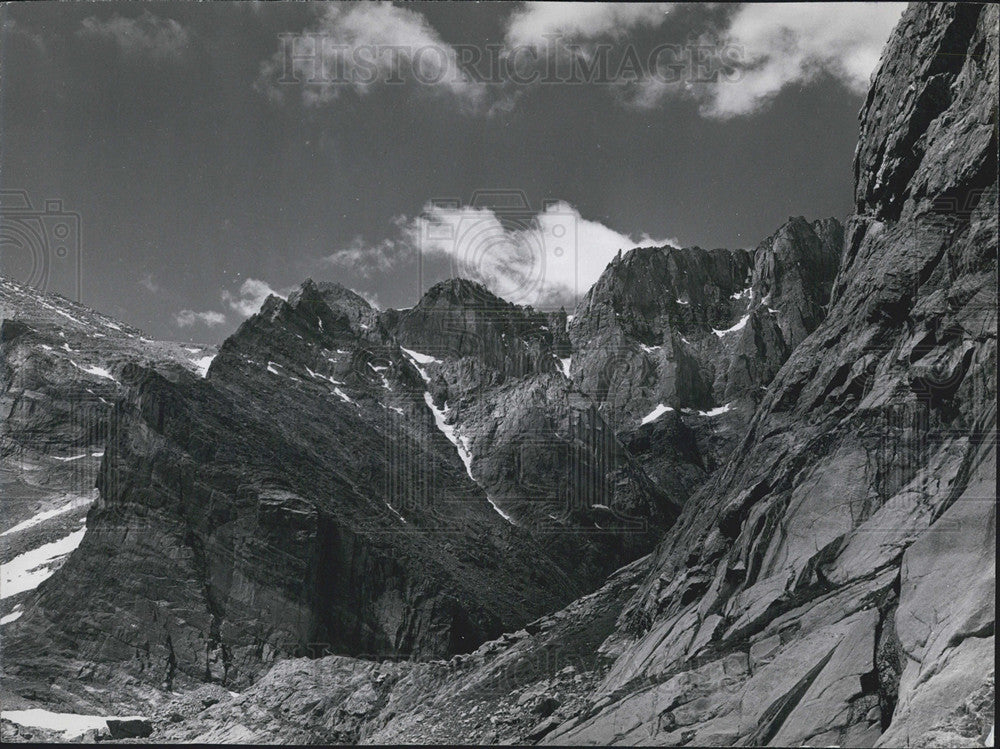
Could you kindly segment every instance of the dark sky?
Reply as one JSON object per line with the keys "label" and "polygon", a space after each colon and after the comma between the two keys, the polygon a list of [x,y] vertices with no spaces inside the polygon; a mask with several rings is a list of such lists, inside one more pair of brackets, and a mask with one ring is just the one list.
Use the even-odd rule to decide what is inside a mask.
{"label": "dark sky", "polygon": [[[414,247],[419,215],[436,198],[468,202],[477,190],[520,189],[536,213],[548,199],[572,222],[581,291],[604,266],[609,252],[653,240],[708,247],[752,247],[792,215],[846,217],[851,205],[853,153],[865,82],[900,6],[852,10],[845,6],[672,8],[658,15],[646,9],[588,11],[503,4],[458,3],[330,9],[299,4],[4,4],[0,180],[5,191],[25,190],[38,212],[52,199],[80,217],[83,302],[164,338],[218,341],[232,332],[268,288],[284,291],[308,277],[341,281],[385,306],[410,306],[425,286],[458,267],[447,249]],[[305,84],[278,84],[279,33],[314,30],[348,46],[432,42],[449,54],[453,47],[522,42],[548,29],[585,44],[608,42],[614,58],[630,45],[642,56],[660,42],[700,42],[708,49],[735,48],[747,72],[718,83],[674,83],[646,90],[623,81],[564,84],[468,83],[422,85],[418,82],[327,87],[317,103]],[[31,276],[26,250],[4,242],[3,270],[17,279]],[[72,295],[70,258],[51,256],[50,289]],[[528,235],[500,221],[515,259]],[[455,213],[479,221],[483,213]]]}

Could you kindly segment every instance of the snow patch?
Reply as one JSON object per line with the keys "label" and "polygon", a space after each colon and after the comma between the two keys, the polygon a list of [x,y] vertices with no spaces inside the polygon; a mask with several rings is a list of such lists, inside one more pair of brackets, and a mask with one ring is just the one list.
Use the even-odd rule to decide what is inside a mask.
{"label": "snow patch", "polygon": [[663,404],[659,404],[649,413],[642,418],[640,425],[644,425],[655,421],[663,414],[674,410],[674,409]]}
{"label": "snow patch", "polygon": [[0,712],[0,717],[19,725],[64,733],[62,737],[68,739],[81,736],[91,730],[106,730],[108,719],[119,720],[144,720],[145,716],[103,716],[66,713],[57,713],[38,708],[33,709],[5,711]]}
{"label": "snow patch", "polygon": [[78,460],[87,457],[86,453],[78,455],[69,457],[50,456],[54,459],[63,462],[70,462]]}
{"label": "snow patch", "polygon": [[508,523],[512,525],[516,525],[514,519],[497,505],[492,498],[487,495],[487,500],[494,510],[504,518]]}
{"label": "snow patch", "polygon": [[752,294],[752,287],[749,287],[742,290],[731,295],[730,299],[737,300],[743,298]]}
{"label": "snow patch", "polygon": [[308,367],[305,368],[310,377],[322,379],[327,381],[335,385],[344,385],[344,382],[338,381],[333,378],[313,371]]}
{"label": "snow patch", "polygon": [[22,616],[23,612],[18,606],[10,613],[0,618],[0,626],[8,624],[16,620]]}
{"label": "snow patch", "polygon": [[440,360],[430,356],[401,347],[401,351],[408,357],[413,365],[417,370],[421,377],[426,383],[430,383],[430,376],[420,364],[428,364],[433,362],[440,363]]}
{"label": "snow patch", "polygon": [[65,557],[79,546],[85,533],[85,527],[67,536],[24,553],[0,566],[0,599],[4,599],[35,588],[55,572],[50,566]]}
{"label": "snow patch", "polygon": [[67,313],[61,310],[55,308],[50,305],[45,304],[45,306],[51,309],[57,313],[76,323],[80,325],[86,325],[82,321]]}
{"label": "snow patch", "polygon": [[406,524],[407,522],[403,516],[387,501],[385,501],[386,506],[394,513],[399,520]]}
{"label": "snow patch", "polygon": [[401,347],[402,351],[417,362],[421,364],[440,363],[441,360],[433,356],[411,350]]}
{"label": "snow patch", "polygon": [[471,480],[475,481],[471,471],[471,463],[472,457],[464,442],[458,438],[456,431],[454,426],[447,424],[446,419],[448,411],[447,406],[443,410],[437,408],[434,404],[431,393],[424,391],[424,399],[432,413],[437,427],[456,448],[465,467],[468,475]]}
{"label": "snow patch", "polygon": [[741,330],[745,327],[749,319],[750,315],[746,314],[733,326],[731,328],[723,330],[712,329],[715,335],[721,338],[727,334]]}
{"label": "snow patch", "polygon": [[[471,471],[472,455],[466,440],[458,437],[455,427],[446,423],[446,416],[448,412],[447,406],[443,409],[438,409],[434,404],[431,394],[425,391],[424,399],[432,413],[437,427],[456,448],[470,478],[474,483],[478,484]],[[504,518],[510,524],[515,525],[513,518],[499,507],[487,493],[487,500],[494,510]]]}
{"label": "snow patch", "polygon": [[212,355],[208,355],[192,361],[198,373],[202,378],[206,377],[210,366],[215,357]]}
{"label": "snow patch", "polygon": [[571,379],[570,374],[571,365],[572,357],[567,357],[565,358],[561,358],[559,359],[561,366],[562,371],[564,375],[567,379]]}
{"label": "snow patch", "polygon": [[97,366],[88,367],[84,367],[71,360],[69,362],[82,371],[89,374],[110,380],[118,384],[118,380],[105,368]]}
{"label": "snow patch", "polygon": [[66,513],[83,506],[89,505],[91,501],[85,498],[83,500],[77,499],[59,508],[43,511],[28,519],[0,533],[0,536],[4,536],[22,531],[40,524],[52,518]]}
{"label": "snow patch", "polygon": [[714,417],[729,412],[731,409],[731,404],[726,404],[722,406],[714,408],[708,411],[696,411],[692,409],[682,409],[682,412],[688,414],[696,414],[705,417]]}

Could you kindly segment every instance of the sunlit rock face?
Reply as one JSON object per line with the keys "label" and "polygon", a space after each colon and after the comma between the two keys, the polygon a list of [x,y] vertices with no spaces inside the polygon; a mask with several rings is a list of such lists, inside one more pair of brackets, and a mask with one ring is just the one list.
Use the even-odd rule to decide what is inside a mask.
{"label": "sunlit rock face", "polygon": [[[911,6],[889,42],[861,115],[861,137],[856,156],[856,212],[845,228],[845,246],[825,319],[792,351],[763,398],[729,464],[693,496],[654,554],[651,569],[604,648],[618,656],[595,695],[597,708],[563,723],[546,737],[554,743],[653,743],[884,746],[980,745],[991,728],[994,653],[996,394],[996,9],[979,6]],[[808,332],[810,303],[778,322],[782,330]]]}

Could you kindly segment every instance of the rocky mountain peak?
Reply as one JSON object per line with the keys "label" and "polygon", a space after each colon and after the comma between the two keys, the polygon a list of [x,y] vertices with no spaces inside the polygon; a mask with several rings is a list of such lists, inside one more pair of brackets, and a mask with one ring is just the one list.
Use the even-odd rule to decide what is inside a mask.
{"label": "rocky mountain peak", "polygon": [[482,283],[467,278],[450,278],[437,283],[427,290],[418,302],[417,307],[429,307],[440,308],[447,305],[463,308],[504,309],[511,307],[510,303],[496,296]]}
{"label": "rocky mountain peak", "polygon": [[362,338],[370,338],[381,332],[379,324],[379,315],[369,302],[352,290],[335,282],[318,282],[308,279],[287,297],[287,305],[303,314],[315,317],[317,327],[327,333],[334,333],[338,330]]}
{"label": "rocky mountain peak", "polygon": [[[553,352],[553,334],[546,316],[528,307],[522,307],[500,299],[481,284],[467,279],[450,279],[432,286],[414,307],[385,315],[384,319],[388,328],[401,345],[437,357],[472,357],[489,371],[491,378],[521,377],[532,372],[551,371],[557,369],[557,360]],[[475,387],[479,385],[477,377],[466,381],[460,387]]]}

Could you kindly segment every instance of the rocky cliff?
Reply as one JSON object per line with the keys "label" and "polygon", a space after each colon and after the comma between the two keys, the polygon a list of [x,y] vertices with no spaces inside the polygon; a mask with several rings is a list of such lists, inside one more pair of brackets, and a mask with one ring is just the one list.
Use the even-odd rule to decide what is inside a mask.
{"label": "rocky cliff", "polygon": [[855,167],[857,208],[845,231],[845,247],[826,319],[795,349],[770,386],[728,466],[693,497],[654,555],[650,570],[604,649],[618,655],[588,711],[550,732],[548,741],[602,743],[833,745],[943,745],[936,742],[982,742],[991,730],[994,650],[996,397],[996,165],[997,9],[972,5],[915,5],[908,10],[888,45],[863,111]]}
{"label": "rocky cliff", "polygon": [[126,391],[121,372],[131,362],[143,362],[171,377],[182,371],[200,372],[211,360],[215,348],[151,341],[134,328],[61,297],[44,295],[0,277],[0,420],[0,490],[4,499],[0,529],[0,561],[4,565],[3,588],[0,592],[0,619],[6,627],[20,618],[33,588],[57,569],[82,537],[85,516],[97,493],[95,486],[115,400]]}
{"label": "rocky cliff", "polygon": [[647,552],[677,515],[677,507],[645,474],[588,397],[576,390],[563,372],[562,357],[567,341],[549,316],[500,300],[481,285],[465,280],[452,280],[433,286],[414,308],[399,313],[391,328],[409,356],[420,358],[433,408],[442,414],[466,461],[469,474],[484,489],[492,502],[515,524],[532,530],[562,567],[587,580],[592,590],[613,570]]}

